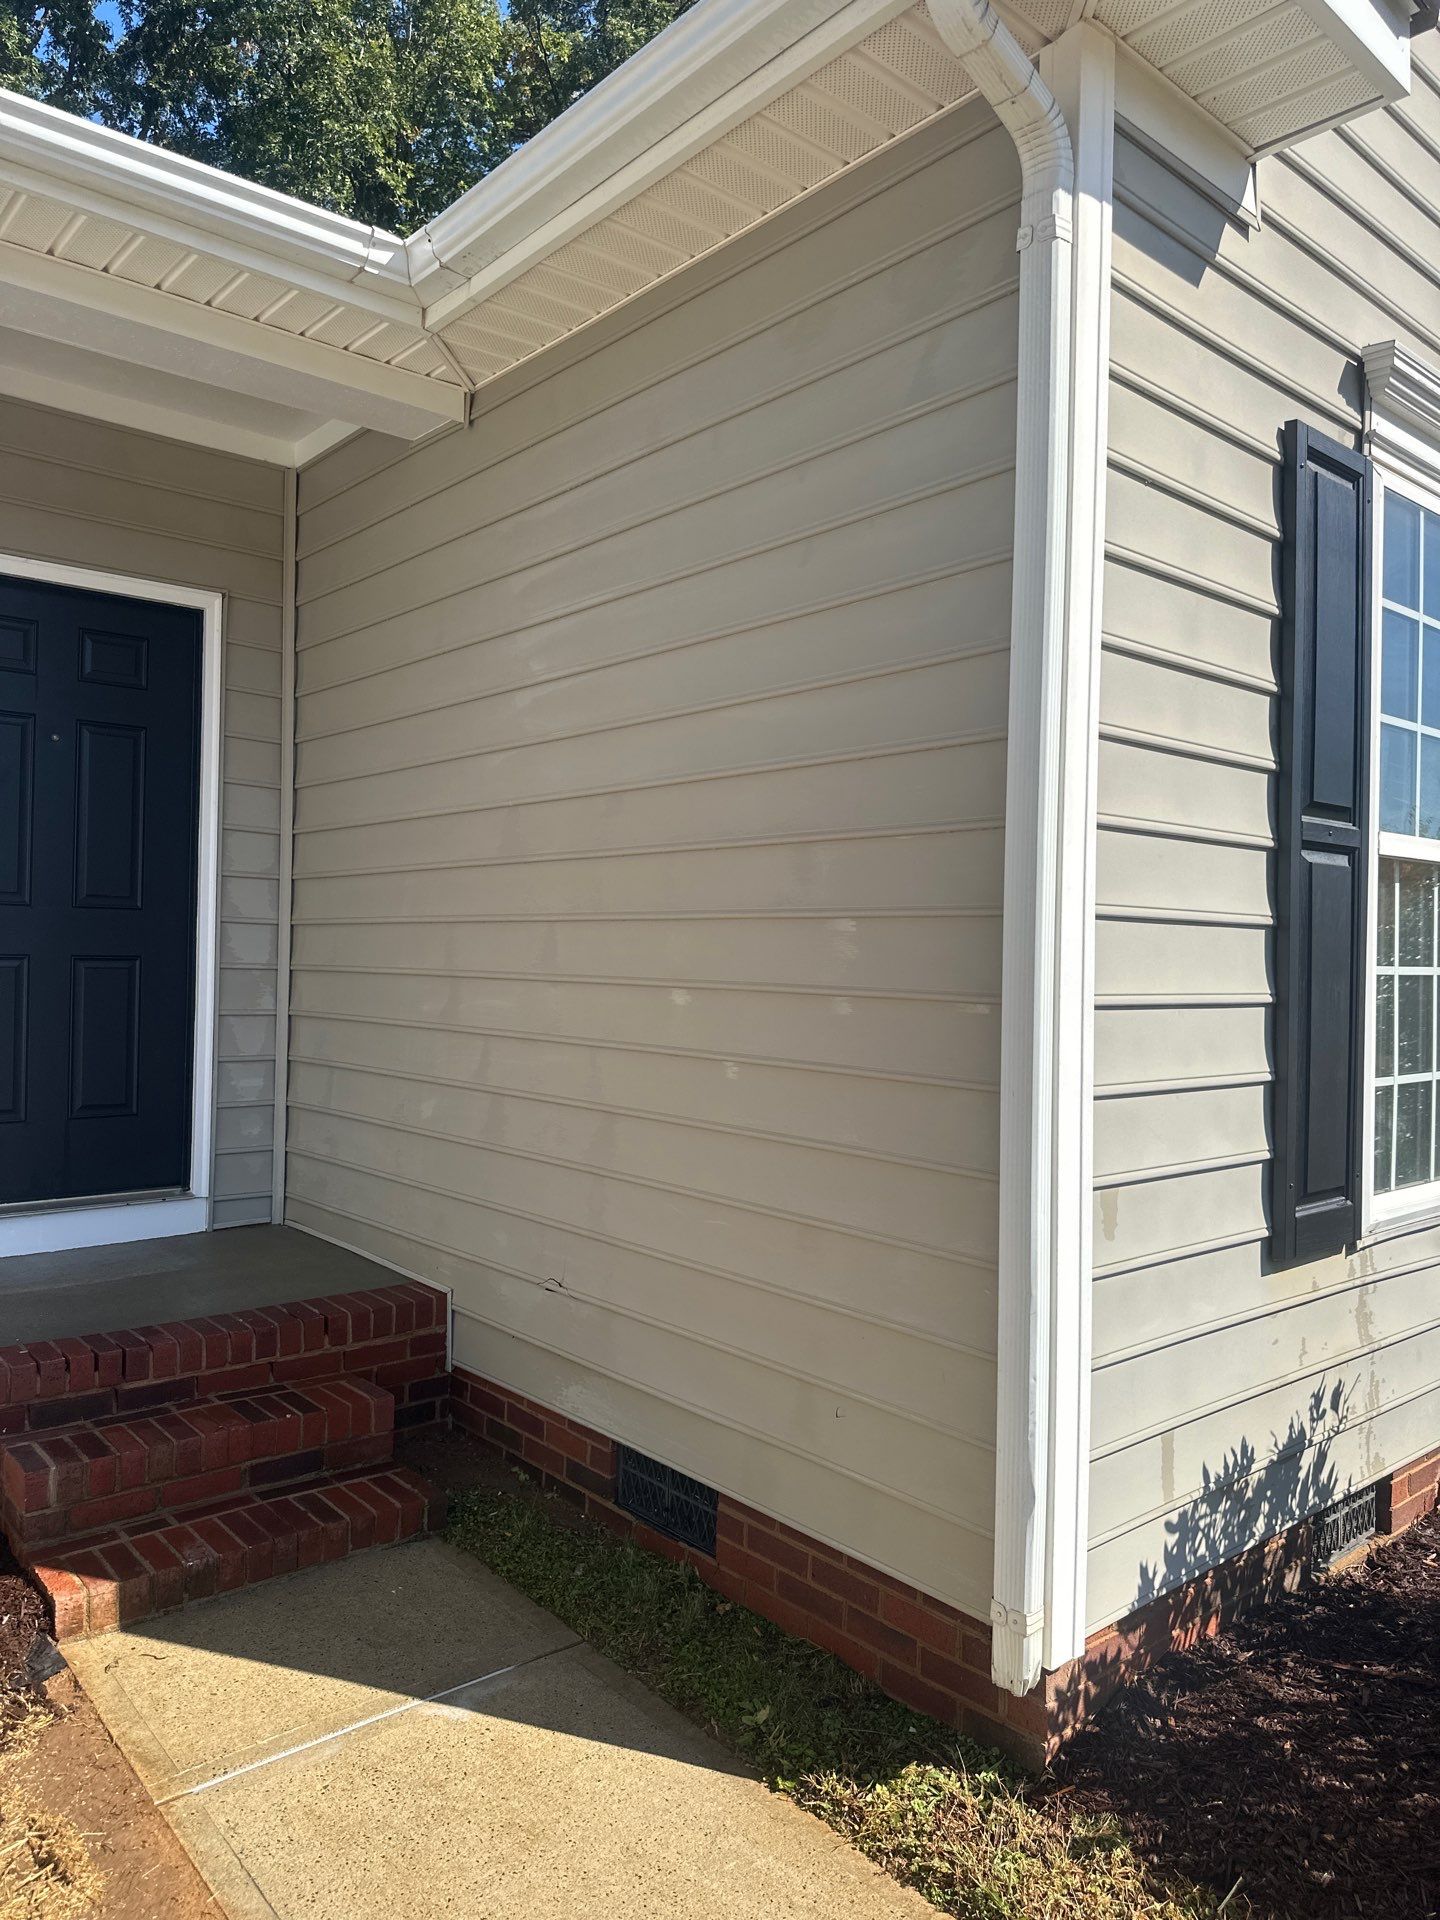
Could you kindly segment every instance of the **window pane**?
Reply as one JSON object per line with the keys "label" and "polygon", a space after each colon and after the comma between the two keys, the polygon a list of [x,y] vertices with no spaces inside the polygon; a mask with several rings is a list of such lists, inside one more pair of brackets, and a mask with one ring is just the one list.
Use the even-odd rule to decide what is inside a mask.
{"label": "window pane", "polygon": [[1376,1076],[1381,1079],[1390,1078],[1394,1073],[1394,977],[1382,975],[1377,981],[1376,1022]]}
{"label": "window pane", "polygon": [[1434,962],[1434,870],[1422,863],[1397,862],[1389,863],[1396,877],[1398,893],[1399,944],[1398,959],[1401,966],[1432,966]]}
{"label": "window pane", "polygon": [[1432,1016],[1433,987],[1431,974],[1400,974],[1396,988],[1396,1035],[1398,1072],[1402,1075],[1430,1073],[1433,1069]]}
{"label": "window pane", "polygon": [[[1426,625],[1424,630],[1423,653],[1424,670],[1422,688],[1421,719],[1426,726],[1440,729],[1440,627]],[[1437,556],[1437,573],[1440,573],[1440,556]]]}
{"label": "window pane", "polygon": [[1396,1090],[1395,1141],[1395,1183],[1399,1187],[1427,1182],[1431,1177],[1431,1106],[1433,1086],[1428,1082],[1401,1083]]}
{"label": "window pane", "polygon": [[1381,862],[1377,880],[1377,961],[1381,967],[1394,965],[1396,894],[1395,862]]}
{"label": "window pane", "polygon": [[1419,609],[1420,543],[1421,512],[1413,503],[1392,492],[1386,495],[1384,523],[1384,597],[1412,609]]}
{"label": "window pane", "polygon": [[1391,1166],[1394,1094],[1393,1088],[1385,1087],[1377,1090],[1375,1122],[1375,1166],[1374,1185],[1377,1192],[1390,1191],[1392,1183]]}
{"label": "window pane", "polygon": [[[1412,721],[1419,717],[1419,622],[1386,609],[1383,618],[1381,705],[1384,714]],[[1440,713],[1440,684],[1435,693],[1436,710]]]}
{"label": "window pane", "polygon": [[1423,733],[1420,737],[1421,770],[1418,832],[1423,837],[1431,838],[1440,837],[1440,736]]}
{"label": "window pane", "polygon": [[1427,511],[1424,516],[1424,600],[1426,613],[1432,618],[1440,620],[1440,516]]}
{"label": "window pane", "polygon": [[1382,830],[1411,835],[1415,832],[1416,810],[1415,800],[1416,734],[1386,724],[1381,730],[1380,822]]}

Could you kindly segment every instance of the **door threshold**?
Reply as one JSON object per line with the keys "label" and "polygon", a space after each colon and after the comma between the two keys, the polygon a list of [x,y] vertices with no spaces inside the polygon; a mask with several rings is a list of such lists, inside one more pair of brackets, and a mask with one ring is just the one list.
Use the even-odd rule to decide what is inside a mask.
{"label": "door threshold", "polygon": [[56,1252],[204,1232],[210,1227],[208,1198],[184,1191],[172,1190],[160,1193],[127,1195],[0,1210],[0,1258]]}
{"label": "door threshold", "polygon": [[187,1197],[187,1190],[179,1186],[110,1194],[77,1196],[45,1201],[20,1201],[0,1204],[0,1220],[108,1207],[128,1206],[163,1201],[167,1202]]}

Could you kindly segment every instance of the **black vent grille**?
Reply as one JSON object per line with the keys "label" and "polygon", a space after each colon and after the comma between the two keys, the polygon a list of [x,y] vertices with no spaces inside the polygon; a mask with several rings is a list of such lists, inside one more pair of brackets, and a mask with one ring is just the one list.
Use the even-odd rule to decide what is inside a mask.
{"label": "black vent grille", "polygon": [[716,1490],[623,1444],[618,1450],[617,1504],[655,1530],[710,1556],[715,1553],[718,1503]]}
{"label": "black vent grille", "polygon": [[1352,1549],[1375,1535],[1378,1521],[1377,1486],[1373,1485],[1349,1494],[1319,1515],[1316,1521],[1315,1564],[1321,1569],[1328,1567]]}

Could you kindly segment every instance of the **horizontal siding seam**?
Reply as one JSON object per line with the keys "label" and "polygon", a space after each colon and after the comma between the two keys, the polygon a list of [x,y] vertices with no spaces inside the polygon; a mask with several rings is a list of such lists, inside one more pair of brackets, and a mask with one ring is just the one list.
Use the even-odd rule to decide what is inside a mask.
{"label": "horizontal siding seam", "polygon": [[[1202,321],[1195,318],[1139,281],[1131,279],[1120,266],[1113,270],[1112,289],[1205,350],[1253,377],[1258,376],[1294,403],[1318,413],[1322,419],[1354,435],[1360,429],[1359,416],[1334,399],[1305,386],[1275,364],[1251,357]],[[1345,348],[1347,358],[1353,359],[1353,349]]]}
{"label": "horizontal siding seam", "polygon": [[1140,922],[1179,927],[1186,926],[1271,931],[1275,925],[1271,913],[1247,913],[1235,911],[1176,907],[1161,907],[1131,903],[1107,903],[1097,910],[1097,919],[1110,923]]}
{"label": "horizontal siding seam", "polygon": [[[988,291],[909,328],[899,329],[880,346],[857,351],[824,370],[784,384],[774,395],[749,402],[678,433],[646,443],[643,449],[585,472],[567,474],[565,483],[468,526],[464,532],[410,552],[402,560],[365,571],[346,572],[339,585],[302,596],[300,605],[317,605],[332,593],[358,586],[406,562],[433,557],[566,500],[567,496],[623,475],[627,471],[788,397],[792,397],[894,348],[921,339],[1014,296],[1019,280],[1013,276]],[[660,515],[643,514],[618,520],[605,530],[554,550],[548,557],[560,557],[643,526],[651,519],[701,506],[912,422],[1016,384],[1016,368],[1009,364],[1004,371],[939,394],[889,415],[879,424],[859,427],[818,441],[806,449],[727,482],[667,504]],[[405,514],[502,466],[521,452],[528,455],[554,435],[549,435],[497,461],[493,467],[480,466],[432,494],[406,501]],[[305,555],[305,565],[393,519],[393,513]]]}
{"label": "horizontal siding seam", "polygon": [[1095,1100],[1123,1100],[1135,1098],[1149,1098],[1157,1095],[1229,1090],[1271,1086],[1273,1075],[1267,1070],[1232,1074],[1164,1077],[1140,1081],[1115,1082],[1096,1087]]}
{"label": "horizontal siding seam", "polygon": [[1128,1169],[1123,1171],[1095,1175],[1092,1183],[1094,1192],[1100,1192],[1168,1182],[1210,1173],[1244,1169],[1253,1166],[1269,1166],[1273,1156],[1268,1147],[1235,1153],[1192,1158],[1182,1161]]}
{"label": "horizontal siding seam", "polygon": [[[690,1259],[681,1261],[597,1230],[565,1227],[563,1231],[621,1251],[673,1266],[683,1266],[686,1271],[769,1294],[824,1313],[829,1313],[944,1348],[979,1362],[994,1365],[994,1351],[941,1334],[934,1329],[894,1318],[864,1312],[859,1308],[777,1286],[763,1280]],[[358,1220],[375,1230],[428,1247],[443,1254],[512,1274],[526,1284],[544,1288],[545,1282],[480,1258],[477,1254],[361,1214],[349,1211],[334,1217]],[[305,1203],[332,1214],[321,1202],[311,1199]],[[489,1203],[471,1200],[464,1204],[484,1207]],[[534,1216],[516,1213],[515,1217],[534,1221]]]}
{"label": "horizontal siding seam", "polygon": [[[17,444],[6,432],[5,419],[10,408],[21,408],[32,414],[54,413],[54,409],[7,395],[0,398],[0,452],[35,460],[74,472],[112,476],[112,468],[89,461],[73,460],[39,447]],[[214,505],[281,520],[282,506],[266,507],[255,502],[188,483],[182,490],[164,480],[128,475],[118,476],[139,486],[174,495],[184,501],[201,500]],[[187,444],[183,449],[184,455],[211,466],[226,459],[257,467],[268,475],[279,474],[266,462],[245,462],[245,457]],[[102,425],[106,434],[120,434],[133,441],[157,445],[175,445],[164,437],[110,422],[99,423],[86,416],[86,426]],[[276,548],[281,542],[277,527]]]}
{"label": "horizontal siding seam", "polygon": [[[389,1122],[335,1108],[314,1107],[291,1098],[287,1110],[325,1119],[349,1121],[360,1127],[415,1140],[431,1140],[512,1161],[563,1169],[589,1178],[678,1197],[708,1206],[719,1205],[746,1215],[821,1231],[870,1246],[882,1246],[940,1261],[959,1259],[978,1265],[995,1258],[986,1248],[954,1249],[849,1225],[840,1221],[629,1172],[598,1168],[593,1162],[516,1148],[492,1141],[479,1141],[410,1123]],[[336,1166],[363,1176],[388,1177],[380,1170],[347,1160],[345,1156],[292,1146],[290,1151],[315,1163]],[[416,1190],[474,1205],[476,1198],[433,1182],[407,1178],[404,1184]],[[524,1210],[486,1199],[487,1209],[515,1217],[532,1218]],[[961,1176],[977,1186],[996,1186],[997,1174]]]}
{"label": "horizontal siding seam", "polygon": [[1246,430],[1242,425],[1227,420],[1195,402],[1185,398],[1112,352],[1109,371],[1111,380],[1157,408],[1174,414],[1245,455],[1258,458],[1277,471],[1280,466],[1280,455],[1276,444]]}
{"label": "horizontal siding seam", "polygon": [[[1384,245],[1417,274],[1440,290],[1440,273],[1430,261],[1371,216],[1364,204],[1339,191],[1322,171],[1298,151],[1281,151],[1275,157],[1284,171],[1299,179],[1375,240]],[[1436,224],[1435,209],[1406,185],[1401,185],[1399,176],[1360,143],[1352,139],[1344,143],[1381,177],[1404,194]],[[1280,216],[1282,229],[1295,245],[1303,230]],[[1372,282],[1356,280],[1337,268],[1356,287],[1381,300]],[[1342,254],[1327,248],[1322,256],[1326,262],[1343,258]],[[1274,207],[1267,204],[1267,217],[1276,218]],[[1336,130],[1342,137],[1346,131],[1343,127]]]}
{"label": "horizontal siding seam", "polygon": [[[86,527],[135,534],[162,544],[221,555],[229,553],[247,562],[256,561],[279,572],[279,560],[244,550],[227,548],[221,543],[172,530],[159,530],[45,505],[28,500],[12,500],[8,503],[72,535],[58,545],[48,544],[42,552],[33,538],[26,538],[26,557],[72,565],[77,551],[76,535]],[[274,598],[249,592],[233,596],[221,578],[202,572],[190,578],[177,581],[167,568],[163,570],[173,583],[192,587],[197,591],[218,591],[279,615],[279,594]],[[146,575],[153,575],[153,568],[146,568]]]}
{"label": "horizontal siding seam", "polygon": [[1239,851],[1272,852],[1274,845],[1273,835],[1212,828],[1189,822],[1102,812],[1097,817],[1098,830],[1116,835],[1214,846]]}
{"label": "horizontal siding seam", "polygon": [[[799,982],[777,982],[700,977],[687,974],[680,981],[672,976],[562,972],[533,969],[483,969],[448,967],[353,965],[295,961],[293,973],[321,978],[378,978],[529,982],[566,986],[618,986],[670,991],[681,985],[688,992],[730,991],[790,997],[859,1000],[869,1002],[971,1007],[1000,1005],[1000,992],[947,991]],[[275,971],[254,963],[228,962],[225,967],[244,972]],[[1205,1003],[1235,1004],[1235,1000]]]}
{"label": "horizontal siding seam", "polygon": [[[12,460],[33,462],[71,474],[82,474],[95,480],[114,481],[129,497],[140,491],[165,494],[187,506],[198,500],[239,513],[252,514],[276,521],[274,544],[250,545],[219,536],[211,537],[187,533],[173,525],[106,514],[103,518],[68,507],[48,507],[25,494],[0,486],[0,500],[41,511],[62,513],[75,520],[138,532],[153,538],[199,544],[250,559],[273,561],[281,536],[281,516],[278,511],[246,506],[235,502],[214,500],[189,488],[181,490],[131,476],[118,477],[105,468],[59,458],[35,449],[19,449],[5,445],[0,435],[0,455],[9,454]],[[0,459],[0,473],[6,473],[6,463]]]}
{"label": "horizontal siding seam", "polygon": [[1276,697],[1279,689],[1273,674],[1260,675],[1193,655],[1184,655],[1154,642],[1141,640],[1106,629],[1102,635],[1102,644],[1106,652],[1120,655],[1213,683],[1256,693],[1268,698]]}
{"label": "horizontal siding seam", "polygon": [[1268,1230],[1245,1229],[1231,1234],[1215,1236],[1150,1252],[1143,1255],[1108,1263],[1096,1262],[1092,1276],[1095,1282],[1126,1274],[1146,1272],[1218,1252],[1230,1251],[1247,1246],[1266,1246],[1270,1238]]}
{"label": "horizontal siding seam", "polygon": [[1147,749],[1180,758],[1213,764],[1237,770],[1272,774],[1277,770],[1274,758],[1224,748],[1217,745],[1153,732],[1104,720],[1098,729],[1102,742]]}
{"label": "horizontal siding seam", "polygon": [[[688,264],[693,285],[682,289],[676,276],[643,291],[653,312],[632,300],[614,311],[611,336],[599,338],[584,328],[543,350],[552,357],[550,369],[541,371],[530,361],[508,370],[487,388],[470,424],[475,425],[549,381],[600,355],[666,314],[676,311],[736,276],[734,261],[720,262],[713,255]],[[723,352],[757,337],[814,306],[883,275],[906,260],[954,238],[968,223],[964,217],[931,230],[918,241],[869,257],[850,272],[827,282],[818,292],[766,311],[763,318],[742,326],[716,344],[672,364],[666,371],[609,391],[602,403],[575,411],[543,437],[547,439],[645,395],[664,379],[682,376]],[[991,117],[973,129],[963,129],[941,156],[913,152],[891,180],[869,180],[863,168],[851,171],[849,178],[823,183],[839,203],[825,209],[807,195],[779,212],[801,215],[790,232],[766,222],[753,255],[738,271],[750,271],[798,240],[823,229],[897,185],[969,146],[1003,132]],[[405,464],[413,451],[407,448],[374,469],[301,509],[301,525],[307,512],[316,511]],[[1019,205],[1018,189],[988,206],[987,219]],[[574,355],[555,367],[556,349],[569,348]],[[902,142],[895,141],[888,154],[896,154]],[[301,549],[302,560],[317,550]]]}
{"label": "horizontal siding seam", "polygon": [[[1214,273],[1267,312],[1347,359],[1354,358],[1354,345],[1328,321],[1293,302],[1255,274],[1212,249],[1130,188],[1117,188],[1115,200],[1202,263],[1204,271]],[[1323,268],[1341,279],[1346,278],[1335,259],[1316,249],[1312,256]],[[1277,220],[1274,210],[1267,201],[1264,220],[1267,228]],[[1282,228],[1283,236],[1294,245],[1294,229]],[[1257,362],[1268,373],[1273,370],[1264,362]]]}
{"label": "horizontal siding seam", "polygon": [[[1009,655],[1009,635],[982,639],[972,645],[947,648],[905,659],[885,659],[838,674],[822,675],[727,694],[681,706],[654,705],[646,710],[552,733],[537,733],[517,742],[469,750],[470,754],[503,751],[511,744],[528,746],[599,735],[631,727],[699,716],[874,681],[892,679],[945,666]],[[323,741],[382,731],[404,721],[473,710],[494,701],[514,704],[515,694],[533,694],[539,687],[561,685],[608,671],[608,663],[538,679],[534,682],[513,684],[413,709],[388,712],[381,718],[296,736],[299,750]]]}
{"label": "horizontal siding seam", "polygon": [[291,1063],[330,1073],[353,1073],[417,1086],[453,1088],[494,1098],[608,1116],[615,1115],[692,1132],[799,1146],[813,1151],[942,1174],[956,1173],[985,1180],[999,1177],[994,1172],[951,1161],[931,1161],[809,1135],[777,1132],[652,1109],[638,1108],[609,1101],[603,1104],[578,1098],[493,1083],[315,1057],[291,1049]]}
{"label": "horizontal siding seam", "polygon": [[1105,551],[1106,560],[1203,596],[1271,620],[1278,617],[1278,604],[1272,599],[1262,599],[1228,583],[1203,574],[1197,570],[1166,562],[1142,550],[1113,539],[1107,539]]}
{"label": "horizontal siding seam", "polygon": [[[997,920],[1003,911],[999,906],[888,907],[846,908],[840,917],[832,907],[785,906],[774,908],[750,909],[743,908],[647,910],[530,911],[514,913],[459,913],[418,914],[407,911],[387,917],[370,914],[339,915],[306,913],[303,931],[326,927],[361,927],[427,925],[443,926],[632,924],[670,926],[675,924],[809,922],[832,923],[839,917],[846,921],[935,920]],[[1257,924],[1271,925],[1268,916]],[[349,829],[335,828],[315,831],[344,831]]]}
{"label": "horizontal siding seam", "polygon": [[1272,520],[1247,512],[1222,498],[1119,449],[1112,439],[1107,462],[1109,470],[1224,524],[1271,547],[1278,544],[1279,532]]}
{"label": "horizontal siding seam", "polygon": [[[1013,473],[1013,461],[990,463],[975,472],[945,479],[876,501],[867,502],[848,511],[766,540],[755,542],[666,573],[658,571],[590,598],[550,607],[542,621],[532,621],[489,635],[471,637],[472,645],[599,610],[649,592],[728,569],[738,563],[776,553],[861,524],[867,525],[888,515],[960,492]],[[480,593],[495,583],[488,579],[422,600],[407,601],[404,616],[410,620],[436,607]],[[312,648],[352,641],[358,635],[400,616],[380,614],[373,619],[348,624],[336,633],[302,645],[301,657]],[[1008,565],[1013,553],[1006,547],[999,556]],[[529,571],[546,563],[538,560],[520,571]]]}
{"label": "horizontal siding seam", "polygon": [[[451,1033],[468,1037],[534,1040],[577,1047],[629,1053],[652,1053],[679,1059],[693,1059],[727,1064],[738,1063],[795,1071],[872,1079],[888,1083],[925,1085],[992,1094],[998,1092],[998,1081],[985,1081],[802,1060],[775,1055],[676,1047],[636,1041],[619,1042],[588,1035],[557,1032],[530,1035],[521,1030],[456,1024],[427,1019],[423,1030],[432,1033]],[[415,1019],[296,1007],[291,1018],[381,1027],[415,1032]]]}
{"label": "horizontal siding seam", "polygon": [[[803,1379],[809,1385],[871,1407],[888,1418],[898,1419],[942,1435],[982,1457],[993,1457],[993,1440],[989,1443],[936,1425],[909,1409],[874,1401],[846,1386],[802,1374],[790,1366],[729,1345],[689,1329],[683,1329],[624,1308],[563,1289],[558,1295],[544,1282],[438,1242],[348,1212],[343,1216],[395,1237],[416,1242],[519,1280],[521,1284],[562,1299],[569,1297],[593,1311],[611,1314],[619,1321],[631,1321],[741,1361],[763,1373],[790,1380]],[[707,1416],[775,1447],[892,1496],[950,1523],[958,1516],[917,1497],[911,1490],[887,1486],[833,1460],[751,1427],[736,1418],[732,1411],[716,1412]],[[501,1334],[536,1344],[499,1320],[491,1319],[456,1301],[454,1314],[473,1320]],[[540,1350],[570,1359],[601,1373],[609,1373],[593,1356],[576,1354],[557,1342]],[[648,1383],[612,1374],[634,1390],[657,1393],[657,1397],[670,1398]],[[700,1411],[693,1401],[674,1402],[690,1411]],[[784,1395],[776,1394],[778,1405]]]}
{"label": "horizontal siding seam", "polygon": [[1436,1264],[1433,1252],[1397,1266],[1359,1274],[1347,1272],[1331,1283],[1266,1301],[1244,1311],[1174,1327],[1164,1339],[1152,1337],[1128,1347],[1114,1348],[1096,1356],[1094,1370],[1099,1372],[1189,1344],[1193,1340],[1239,1330],[1247,1326],[1271,1323],[1280,1315],[1319,1304],[1329,1304],[1371,1288],[1376,1288],[1429,1270]]}
{"label": "horizontal siding seam", "polygon": [[[1105,1533],[1092,1536],[1088,1544],[1092,1552],[1184,1509],[1199,1500],[1221,1496],[1234,1503],[1237,1489],[1245,1487],[1260,1475],[1272,1471],[1279,1462],[1301,1460],[1317,1446],[1328,1446],[1338,1439],[1356,1431],[1362,1431],[1378,1417],[1395,1413],[1436,1392],[1435,1384],[1431,1383],[1390,1399],[1379,1410],[1364,1409],[1358,1418],[1345,1420],[1316,1439],[1308,1439],[1298,1448],[1259,1459],[1250,1473],[1213,1481],[1208,1488],[1197,1489],[1175,1506],[1162,1505],[1128,1518]],[[1403,1465],[1403,1461],[1396,1461],[1391,1466]]]}
{"label": "horizontal siding seam", "polygon": [[[1007,735],[1005,727],[993,727],[914,741],[880,745],[863,750],[757,762],[744,766],[686,772],[647,782],[625,782],[604,787],[551,791],[539,796],[503,803],[504,811],[514,806],[647,792],[665,787],[697,784],[710,779],[741,779],[758,775],[878,759],[904,752],[924,752],[1005,743]],[[462,751],[425,761],[400,763],[392,768],[296,780],[297,791],[324,791],[430,767],[483,759],[494,753],[511,753],[524,749],[514,746]],[[300,829],[302,833],[342,830],[353,825],[376,825],[402,822],[409,818],[437,818],[429,812],[410,816],[388,812],[375,818]],[[596,737],[650,724],[641,719],[596,729]],[[547,746],[584,735],[552,736],[536,745]],[[460,811],[486,812],[496,810],[502,802]],[[763,701],[737,704],[762,705]]]}
{"label": "horizontal siding seam", "polygon": [[[1273,1378],[1238,1398],[1224,1398],[1158,1426],[1092,1452],[1092,1463],[1108,1460],[1174,1432],[1221,1414],[1240,1411],[1247,1403],[1286,1388],[1301,1386],[1340,1368],[1399,1346],[1415,1343],[1440,1329],[1440,1320],[1430,1320],[1388,1340],[1352,1349],[1328,1359],[1322,1366],[1307,1365],[1297,1371]],[[1328,1444],[1341,1435],[1411,1401],[1436,1391],[1440,1380],[1438,1376],[1402,1394],[1378,1401],[1368,1399],[1353,1419],[1346,1408],[1318,1440],[1312,1437],[1292,1449],[1282,1450],[1269,1457],[1268,1465],[1300,1457],[1316,1444]],[[1207,1485],[1192,1486],[1183,1497],[1138,1516],[1142,1523],[1234,1484],[1216,1478]],[[1129,1531],[1134,1522],[1127,1519],[1119,1531]]]}

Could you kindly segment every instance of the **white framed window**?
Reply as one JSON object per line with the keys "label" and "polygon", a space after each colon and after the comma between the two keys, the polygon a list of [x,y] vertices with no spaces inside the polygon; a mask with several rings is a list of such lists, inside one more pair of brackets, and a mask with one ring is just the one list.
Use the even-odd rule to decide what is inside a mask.
{"label": "white framed window", "polygon": [[1435,491],[1380,470],[1375,483],[1375,592],[1372,685],[1371,825],[1366,987],[1366,1134],[1364,1164],[1365,1228],[1440,1210],[1440,474]]}

